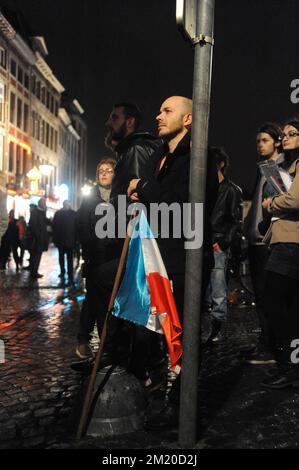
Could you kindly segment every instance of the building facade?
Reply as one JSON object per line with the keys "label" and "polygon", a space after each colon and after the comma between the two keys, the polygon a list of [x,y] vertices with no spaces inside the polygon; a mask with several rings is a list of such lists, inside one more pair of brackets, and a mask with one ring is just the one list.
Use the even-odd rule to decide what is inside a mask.
{"label": "building facade", "polygon": [[29,203],[35,203],[42,196],[47,198],[48,218],[61,206],[62,199],[71,198],[74,209],[78,208],[80,191],[84,181],[86,164],[86,149],[87,129],[82,117],[84,111],[77,100],[73,100],[73,108],[67,109],[62,105],[65,89],[47,64],[45,59],[48,53],[44,37],[22,37],[0,10],[0,235],[7,224],[7,211],[14,208],[17,216],[22,215],[29,218]]}

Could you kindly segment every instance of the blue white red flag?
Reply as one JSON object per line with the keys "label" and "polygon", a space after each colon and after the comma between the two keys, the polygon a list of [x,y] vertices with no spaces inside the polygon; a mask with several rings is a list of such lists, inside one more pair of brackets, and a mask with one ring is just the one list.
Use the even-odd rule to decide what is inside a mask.
{"label": "blue white red flag", "polygon": [[181,334],[182,330],[170,283],[158,246],[143,211],[135,223],[129,246],[125,272],[124,276],[114,303],[113,315],[145,327],[158,333],[165,335],[170,357],[171,369],[179,372],[182,352]]}

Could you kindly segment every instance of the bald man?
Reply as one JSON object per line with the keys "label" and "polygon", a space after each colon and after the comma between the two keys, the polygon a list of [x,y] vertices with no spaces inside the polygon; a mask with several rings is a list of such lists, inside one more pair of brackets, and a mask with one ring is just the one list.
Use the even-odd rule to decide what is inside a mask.
{"label": "bald man", "polygon": [[[152,158],[152,169],[150,173],[152,177],[147,180],[137,179],[131,180],[128,190],[128,195],[132,201],[139,201],[147,205],[154,202],[160,203],[165,202],[169,204],[176,202],[181,205],[188,202],[189,190],[190,148],[190,133],[192,121],[192,100],[179,96],[172,96],[164,101],[156,118],[158,122],[158,134],[164,141],[163,149],[156,152]],[[173,282],[175,299],[180,316],[182,317],[183,309],[185,261],[184,238],[175,238],[170,235],[169,239],[163,238],[157,240],[169,277]]]}
{"label": "bald man", "polygon": [[[151,177],[146,180],[138,179],[131,180],[128,189],[128,195],[132,201],[139,201],[143,203],[150,209],[150,203],[165,203],[169,205],[178,202],[182,209],[184,203],[188,202],[189,196],[190,148],[190,133],[192,122],[192,101],[186,97],[178,96],[172,96],[164,101],[157,116],[159,137],[163,138],[164,144],[163,149],[155,153],[151,159],[152,165]],[[183,324],[185,265],[186,252],[184,244],[185,240],[183,235],[177,239],[171,231],[172,221],[170,216],[170,233],[169,238],[163,238],[159,235],[157,241],[168,275],[172,282],[176,305]],[[207,170],[207,183],[205,233],[203,269],[203,293],[206,289],[213,265],[213,257],[209,218],[217,198],[218,188],[217,167],[210,159]],[[180,380],[176,380],[169,395],[169,402],[167,406],[162,412],[147,423],[147,427],[151,429],[174,426],[178,423],[179,409],[179,396]],[[181,228],[183,221],[181,215]]]}

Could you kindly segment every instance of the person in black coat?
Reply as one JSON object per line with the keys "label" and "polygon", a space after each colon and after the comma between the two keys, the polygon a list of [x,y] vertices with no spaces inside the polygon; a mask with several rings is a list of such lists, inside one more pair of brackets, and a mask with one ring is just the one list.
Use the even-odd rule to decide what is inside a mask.
{"label": "person in black coat", "polygon": [[52,224],[53,230],[53,240],[58,249],[59,253],[60,276],[64,281],[65,271],[65,254],[67,258],[68,279],[69,283],[73,283],[73,252],[75,247],[77,235],[76,232],[76,213],[73,209],[72,211],[70,202],[67,200],[63,202],[63,208],[57,211],[54,216]]}
{"label": "person in black coat", "polygon": [[[184,97],[178,97],[174,96],[167,99],[162,105],[160,113],[157,117],[159,134],[164,140],[164,146],[158,149],[151,159],[151,166],[148,172],[150,177],[131,180],[128,189],[128,194],[132,202],[139,201],[149,207],[150,203],[165,203],[169,205],[173,203],[179,203],[181,207],[181,214],[183,214],[183,204],[189,201],[190,143],[190,134],[192,118],[192,101]],[[186,252],[184,245],[186,241],[184,237],[177,238],[171,234],[168,238],[157,237],[157,242],[169,277],[173,282],[175,300],[182,320],[184,297],[184,287]],[[207,169],[205,223],[204,231],[204,255],[203,266],[204,270],[203,283],[203,292],[206,288],[209,280],[209,276],[213,263],[212,241],[210,217],[217,199],[218,187],[217,167],[213,155],[209,155]],[[170,228],[172,225],[172,220],[170,215]],[[180,226],[183,227],[183,219]]]}
{"label": "person in black coat", "polygon": [[[146,132],[139,132],[141,113],[137,106],[130,103],[122,102],[114,105],[106,124],[107,130],[106,142],[113,147],[116,158],[115,174],[112,183],[110,202],[119,216],[126,222],[126,204],[127,186],[132,178],[146,177],[152,155],[162,142],[156,139]],[[111,294],[124,240],[117,231],[114,239],[98,239],[95,234],[95,226],[99,217],[87,214],[91,211],[86,211],[81,221],[79,230],[82,237],[90,241],[85,246],[89,245],[93,249],[87,248],[86,256],[92,255],[92,273],[89,281],[93,283],[96,294],[97,315],[99,334],[101,332]],[[122,332],[122,321],[114,317],[110,319],[105,349],[101,366],[119,361],[118,345],[125,336]],[[120,214],[119,195],[125,199],[125,211]],[[72,368],[80,371],[89,369],[83,364],[78,365],[74,364]],[[84,352],[81,342],[76,349],[77,354],[88,352],[86,347]],[[89,235],[82,225],[93,227]],[[89,223],[82,222],[89,217]],[[77,341],[83,341],[82,335]],[[94,211],[94,203],[91,204]],[[80,357],[84,357],[83,353]]]}
{"label": "person in black coat", "polygon": [[109,203],[112,182],[114,175],[115,160],[111,158],[102,159],[97,168],[96,177],[97,183],[92,189],[90,195],[84,198],[77,214],[77,225],[78,235],[82,248],[82,254],[84,261],[82,270],[83,275],[86,279],[86,294],[80,314],[80,318],[79,331],[77,337],[78,343],[76,349],[76,355],[82,359],[86,359],[94,355],[90,346],[91,334],[97,321],[98,320],[98,328],[101,332],[102,324],[102,318],[98,318],[98,294],[97,279],[94,273],[97,267],[114,257],[113,246],[109,244],[109,240],[96,238],[95,227],[99,218],[95,213],[97,205]]}
{"label": "person in black coat", "polygon": [[43,276],[37,272],[40,264],[41,258],[43,252],[48,250],[48,234],[47,230],[46,207],[46,200],[42,197],[38,202],[37,208],[33,209],[30,215],[29,226],[31,240],[30,255],[30,274],[33,279],[37,279]]}
{"label": "person in black coat", "polygon": [[207,343],[218,341],[221,337],[219,333],[224,323],[227,319],[228,308],[227,307],[227,295],[228,291],[227,280],[227,268],[229,259],[231,255],[231,248],[239,243],[242,235],[242,213],[243,207],[242,190],[227,177],[227,171],[229,163],[229,157],[222,148],[216,147],[212,147],[208,150],[214,154],[217,164],[219,184],[218,197],[211,218],[213,248],[215,265],[212,271],[210,281],[206,295],[206,301],[211,308],[211,331]]}
{"label": "person in black coat", "polygon": [[20,271],[19,270],[20,259],[17,250],[19,242],[19,233],[17,223],[17,221],[14,216],[14,212],[12,209],[9,213],[8,227],[1,240],[0,253],[0,269],[5,270],[11,251],[13,252],[13,255],[16,266],[16,271]]}
{"label": "person in black coat", "polygon": [[[192,121],[192,100],[179,96],[172,96],[164,101],[157,117],[159,136],[163,138],[165,143],[164,147],[155,153],[152,159],[151,174],[148,178],[131,180],[128,189],[128,195],[132,202],[140,201],[150,208],[151,203],[164,203],[168,204],[177,203],[183,208],[183,204],[189,202],[190,150],[190,133]],[[170,230],[168,238],[157,237],[157,241],[169,278],[172,282],[175,301],[181,320],[183,319],[185,271],[186,254],[184,237],[176,238]],[[213,264],[212,240],[211,235],[210,217],[216,201],[218,192],[218,181],[216,164],[209,157],[207,168],[206,200],[203,261],[203,273],[202,292],[205,292]],[[151,427],[159,427],[176,425],[178,421],[180,377],[173,384],[169,397],[169,405],[151,423]],[[183,227],[183,219],[181,219],[181,227]]]}

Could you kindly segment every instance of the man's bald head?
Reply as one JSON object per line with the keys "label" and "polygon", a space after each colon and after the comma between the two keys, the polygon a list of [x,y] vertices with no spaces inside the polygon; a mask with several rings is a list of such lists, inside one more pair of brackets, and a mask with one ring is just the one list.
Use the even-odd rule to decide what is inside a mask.
{"label": "man's bald head", "polygon": [[180,96],[171,96],[173,97],[169,97],[165,102],[169,102],[173,105],[181,109],[182,113],[185,114],[192,114],[192,108],[193,104],[192,100],[186,97]]}
{"label": "man's bald head", "polygon": [[192,121],[192,100],[182,96],[173,96],[166,99],[163,103],[160,109],[160,113],[157,117],[159,136],[164,138],[169,142],[174,139],[178,141],[190,130]]}

